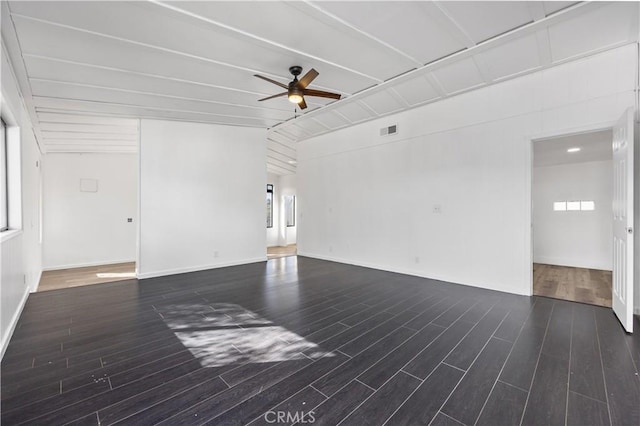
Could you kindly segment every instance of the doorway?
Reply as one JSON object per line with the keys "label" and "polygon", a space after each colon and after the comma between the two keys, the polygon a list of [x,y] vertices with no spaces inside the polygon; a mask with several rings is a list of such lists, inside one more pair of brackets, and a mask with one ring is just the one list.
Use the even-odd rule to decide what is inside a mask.
{"label": "doorway", "polygon": [[43,271],[37,291],[46,291],[136,278],[136,262],[138,247],[138,189],[139,161],[138,153],[48,153],[42,157],[43,254]]}
{"label": "doorway", "polygon": [[293,256],[297,256],[297,213],[296,182],[295,175],[276,175],[268,172],[267,177],[266,210],[267,221],[267,259],[270,259]]}
{"label": "doorway", "polygon": [[532,195],[533,279],[533,294],[608,307],[612,307],[613,231],[613,221],[611,211],[613,195],[613,172],[612,129],[591,132],[533,141]]}

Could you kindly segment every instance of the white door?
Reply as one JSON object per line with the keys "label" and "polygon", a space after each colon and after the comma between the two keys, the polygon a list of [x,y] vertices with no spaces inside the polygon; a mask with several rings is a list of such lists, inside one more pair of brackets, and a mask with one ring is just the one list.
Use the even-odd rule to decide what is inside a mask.
{"label": "white door", "polygon": [[634,204],[633,189],[634,169],[633,165],[634,117],[633,109],[629,108],[623,115],[613,129],[613,161],[614,171],[613,194],[613,273],[612,304],[613,310],[627,332],[631,333],[633,326],[633,221],[633,208]]}

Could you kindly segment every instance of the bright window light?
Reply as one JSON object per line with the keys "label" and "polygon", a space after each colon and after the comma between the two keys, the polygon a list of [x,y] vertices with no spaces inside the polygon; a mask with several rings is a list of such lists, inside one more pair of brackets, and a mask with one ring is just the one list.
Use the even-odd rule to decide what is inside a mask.
{"label": "bright window light", "polygon": [[566,202],[564,201],[562,202],[554,202],[553,205],[553,210],[556,211],[566,211],[567,209]]}
{"label": "bright window light", "polygon": [[581,206],[581,210],[584,211],[591,211],[595,210],[595,202],[593,201],[582,201],[580,202]]}
{"label": "bright window light", "polygon": [[567,201],[567,211],[577,211],[581,210],[581,202],[579,201]]}
{"label": "bright window light", "polygon": [[578,147],[573,147],[568,149],[567,150],[568,153],[573,153],[578,152],[582,149]]}

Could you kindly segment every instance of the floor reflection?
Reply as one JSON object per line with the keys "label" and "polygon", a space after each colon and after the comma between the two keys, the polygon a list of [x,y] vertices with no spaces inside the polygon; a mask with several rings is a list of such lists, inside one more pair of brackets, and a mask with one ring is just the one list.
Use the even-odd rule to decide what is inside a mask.
{"label": "floor reflection", "polygon": [[324,351],[316,344],[308,341],[302,337],[236,304],[219,303],[210,305],[198,304],[179,304],[156,307],[157,311],[182,343],[200,362],[203,367],[216,367],[233,364],[277,362],[291,360],[334,356],[329,352]]}

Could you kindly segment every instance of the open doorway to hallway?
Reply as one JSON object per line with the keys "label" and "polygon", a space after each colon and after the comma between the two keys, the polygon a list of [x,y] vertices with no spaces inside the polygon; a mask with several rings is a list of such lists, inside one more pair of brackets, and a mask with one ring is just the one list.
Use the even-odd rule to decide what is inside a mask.
{"label": "open doorway to hallway", "polygon": [[268,181],[266,191],[267,254],[267,258],[270,259],[297,255],[297,211],[296,182],[295,175],[279,175],[268,173],[267,178]]}
{"label": "open doorway to hallway", "polygon": [[613,189],[612,134],[611,130],[599,131],[536,141],[533,144],[532,204],[533,208],[533,294],[538,295],[610,307],[612,302],[613,233],[612,206]]}
{"label": "open doorway to hallway", "polygon": [[[136,278],[136,269],[138,212],[138,155],[134,153],[48,153],[42,158],[43,202],[43,273],[37,291],[43,291]],[[137,132],[137,126],[130,130]]]}
{"label": "open doorway to hallway", "polygon": [[39,292],[67,288],[118,281],[128,280],[136,278],[136,266],[135,262],[123,263],[57,270],[45,271],[43,272],[38,289]]}

